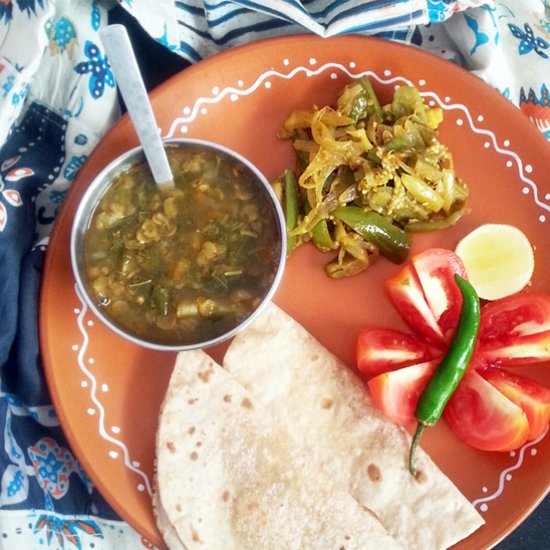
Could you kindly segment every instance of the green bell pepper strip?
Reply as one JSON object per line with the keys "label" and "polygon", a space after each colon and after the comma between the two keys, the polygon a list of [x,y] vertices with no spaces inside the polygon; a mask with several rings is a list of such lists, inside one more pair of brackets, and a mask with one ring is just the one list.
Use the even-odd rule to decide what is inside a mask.
{"label": "green bell pepper strip", "polygon": [[339,206],[330,214],[342,221],[357,233],[377,247],[382,255],[395,263],[401,263],[406,259],[410,251],[410,239],[407,233],[387,220],[381,215],[376,212],[367,210],[356,206]]}
{"label": "green bell pepper strip", "polygon": [[415,451],[421,436],[426,427],[434,426],[440,418],[449,400],[453,394],[465,373],[474,350],[479,329],[480,319],[480,301],[473,285],[456,273],[454,279],[462,294],[462,303],[460,315],[454,337],[446,353],[434,374],[421,394],[415,412],[417,427],[411,445],[409,457],[409,470],[412,475],[417,475],[413,463]]}
{"label": "green bell pepper strip", "polygon": [[[312,241],[319,250],[323,252],[327,252],[334,249],[334,244],[328,226],[326,219],[321,219],[310,231]],[[304,194],[303,208],[306,215],[310,212],[312,208],[308,199],[307,194]]]}
{"label": "green bell pepper strip", "polygon": [[299,207],[297,183],[295,175],[292,170],[286,170],[284,176],[284,199],[287,241],[287,256],[299,245],[298,237],[295,235],[291,235],[291,231],[297,227],[299,215]]}
{"label": "green bell pepper strip", "polygon": [[375,114],[380,121],[384,121],[384,113],[379,101],[369,80],[366,76],[360,78],[359,82],[365,91],[370,102],[374,110]]}

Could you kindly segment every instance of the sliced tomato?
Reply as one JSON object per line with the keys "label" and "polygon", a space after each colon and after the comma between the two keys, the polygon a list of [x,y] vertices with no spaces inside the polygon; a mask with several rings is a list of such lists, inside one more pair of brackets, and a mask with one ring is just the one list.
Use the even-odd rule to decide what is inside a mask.
{"label": "sliced tomato", "polygon": [[487,340],[480,343],[479,350],[479,356],[486,366],[513,365],[527,365],[550,360],[550,330],[541,333],[529,335],[521,337],[514,337],[491,340]]}
{"label": "sliced tomato", "polygon": [[375,375],[432,359],[439,352],[414,336],[394,329],[376,328],[365,328],[358,334],[356,353],[358,370],[366,374]]}
{"label": "sliced tomato", "polygon": [[523,410],[527,417],[529,428],[527,439],[531,440],[535,439],[544,433],[550,420],[550,389],[543,386],[529,379],[500,368],[488,368],[480,372],[481,376],[493,386]]}
{"label": "sliced tomato", "polygon": [[481,354],[489,365],[499,365],[532,364],[550,359],[550,296],[545,294],[527,292],[510,296],[484,305],[481,310],[481,318],[479,336]]}
{"label": "sliced tomato", "polygon": [[462,295],[454,279],[454,275],[458,274],[465,278],[467,277],[464,265],[460,257],[450,250],[436,248],[432,248],[419,253],[412,257],[412,262],[427,302],[445,339],[448,340],[453,334],[458,321],[462,304]]}
{"label": "sliced tomato", "polygon": [[550,295],[532,292],[525,292],[512,295],[484,305],[481,310],[481,319],[479,333],[479,338],[482,342],[498,340],[503,341],[515,337],[520,337],[550,331]]}
{"label": "sliced tomato", "polygon": [[419,336],[436,345],[442,345],[444,342],[443,334],[432,311],[427,303],[418,277],[411,264],[409,264],[402,269],[398,274],[386,281],[386,288],[390,298],[394,306],[408,326]]}
{"label": "sliced tomato", "polygon": [[439,360],[433,360],[381,374],[371,379],[367,383],[374,402],[379,409],[392,421],[401,425],[407,425],[413,422],[415,409],[420,395],[439,364]]}
{"label": "sliced tomato", "polygon": [[527,416],[522,409],[474,370],[468,370],[446,406],[444,416],[451,429],[459,439],[476,448],[489,451],[507,451],[514,450],[520,447],[528,440],[529,432],[529,425]]}

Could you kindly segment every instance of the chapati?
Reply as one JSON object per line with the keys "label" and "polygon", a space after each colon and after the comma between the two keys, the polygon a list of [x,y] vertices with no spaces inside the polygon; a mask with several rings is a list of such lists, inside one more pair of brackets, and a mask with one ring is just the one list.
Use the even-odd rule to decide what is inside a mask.
{"label": "chapati", "polygon": [[255,398],[231,375],[201,350],[179,353],[161,410],[156,447],[155,511],[167,543],[175,548],[219,550],[312,550],[391,549],[403,548],[388,533],[376,517],[322,471],[312,459],[307,449],[297,445],[267,410],[257,404]]}
{"label": "chapati", "polygon": [[229,347],[224,360],[224,368],[250,392],[258,406],[273,416],[294,441],[339,488],[350,493],[358,502],[372,510],[389,532],[408,549],[446,549],[469,535],[485,522],[470,503],[420,448],[416,458],[416,464],[420,472],[417,478],[411,475],[407,467],[410,439],[407,431],[387,420],[376,407],[362,381],[335,356],[325,348],[297,322],[274,304],[270,305],[242,334],[237,335]]}

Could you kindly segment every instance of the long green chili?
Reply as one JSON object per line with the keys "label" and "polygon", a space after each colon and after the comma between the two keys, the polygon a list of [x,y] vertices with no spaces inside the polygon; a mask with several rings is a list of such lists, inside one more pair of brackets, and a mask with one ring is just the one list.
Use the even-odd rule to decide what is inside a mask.
{"label": "long green chili", "polygon": [[417,426],[411,445],[409,457],[409,470],[413,476],[417,474],[413,463],[415,451],[421,436],[426,427],[434,426],[440,418],[446,405],[463,377],[474,350],[480,323],[480,303],[476,291],[470,283],[457,274],[453,277],[462,295],[462,303],[460,315],[454,337],[446,353],[434,374],[420,396],[415,412]]}

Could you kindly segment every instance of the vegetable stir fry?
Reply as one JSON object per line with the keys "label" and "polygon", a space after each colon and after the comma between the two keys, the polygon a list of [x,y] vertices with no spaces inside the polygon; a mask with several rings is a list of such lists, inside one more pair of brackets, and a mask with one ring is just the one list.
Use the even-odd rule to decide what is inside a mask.
{"label": "vegetable stir fry", "polygon": [[136,165],[117,177],[100,200],[85,236],[84,251],[89,286],[99,305],[115,323],[138,336],[161,344],[182,344],[213,339],[239,324],[254,311],[268,291],[276,273],[277,225],[273,206],[251,172],[245,167],[218,153],[170,146],[167,151],[175,182],[175,189],[160,192],[145,164]]}
{"label": "vegetable stir fry", "polygon": [[297,155],[297,173],[290,171],[273,183],[286,211],[289,251],[310,239],[322,251],[338,251],[335,259],[326,265],[327,275],[336,278],[352,275],[366,269],[378,253],[399,264],[407,257],[410,247],[409,232],[437,230],[452,226],[464,214],[468,195],[467,186],[455,175],[451,153],[437,138],[437,129],[443,118],[441,108],[428,108],[416,88],[404,85],[396,90],[391,103],[381,106],[368,79],[364,77],[346,86],[338,97],[336,108],[328,107],[294,111],[287,119],[279,137],[291,139]]}

